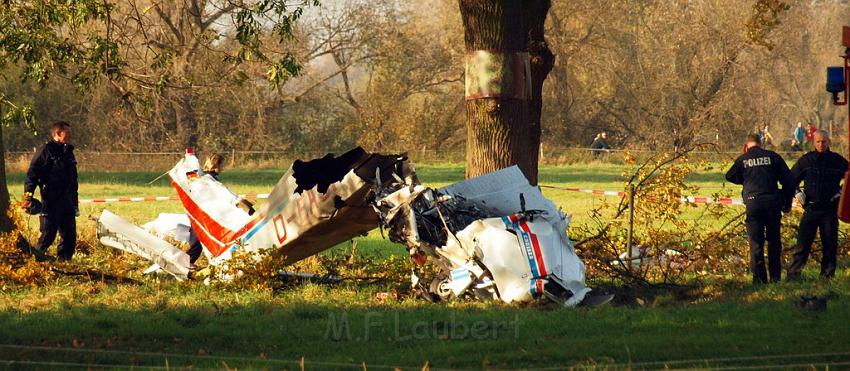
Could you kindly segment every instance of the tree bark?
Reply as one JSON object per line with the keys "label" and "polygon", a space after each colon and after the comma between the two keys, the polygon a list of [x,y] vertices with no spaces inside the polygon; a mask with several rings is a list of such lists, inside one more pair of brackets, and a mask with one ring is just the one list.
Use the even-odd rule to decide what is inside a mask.
{"label": "tree bark", "polygon": [[6,181],[5,152],[3,143],[2,126],[0,124],[0,154],[3,154],[0,157],[0,233],[7,233],[13,231],[15,227],[14,223],[8,214],[11,206],[9,193]]}
{"label": "tree bark", "polygon": [[[536,164],[532,163],[529,148],[528,102],[523,99],[497,97],[489,98],[470,99],[466,101],[467,142],[466,147],[466,177],[471,178],[517,164],[527,177],[536,174]],[[525,52],[527,44],[522,20],[523,0],[459,0],[459,4],[464,26],[466,52],[482,50],[504,53]]]}
{"label": "tree bark", "polygon": [[19,231],[16,231],[17,227],[9,214],[11,210],[11,204],[6,179],[5,152],[2,129],[2,125],[0,125],[0,233],[16,233],[17,237],[16,242],[16,246],[23,251],[31,251],[32,247]]}
{"label": "tree bark", "polygon": [[542,96],[543,84],[555,65],[555,56],[550,49],[544,35],[546,18],[551,6],[551,0],[525,0],[523,19],[525,24],[530,61],[531,79],[531,92],[528,111],[529,133],[529,149],[528,153],[532,165],[529,169],[530,173],[526,173],[532,185],[536,185],[538,180],[538,169],[542,130],[541,121],[543,100]]}

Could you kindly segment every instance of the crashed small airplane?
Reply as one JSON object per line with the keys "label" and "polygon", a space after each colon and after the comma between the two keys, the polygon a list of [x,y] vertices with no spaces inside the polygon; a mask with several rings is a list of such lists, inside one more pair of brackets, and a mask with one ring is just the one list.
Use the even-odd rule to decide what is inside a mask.
{"label": "crashed small airplane", "polygon": [[414,261],[422,261],[424,257],[430,258],[440,267],[442,275],[429,284],[430,291],[443,299],[470,293],[482,298],[500,299],[506,302],[525,302],[541,295],[568,306],[579,304],[590,290],[584,283],[584,265],[578,257],[566,232],[569,220],[552,202],[544,198],[538,187],[531,186],[518,167],[514,166],[437,190],[413,183],[397,182],[377,188],[375,206],[389,232],[390,240],[407,245]]}
{"label": "crashed small airplane", "polygon": [[[467,296],[523,303],[543,296],[568,307],[581,303],[591,290],[585,284],[584,266],[566,233],[569,218],[528,181],[516,166],[438,189],[422,186],[405,155],[385,155],[369,153],[358,147],[338,157],[331,155],[305,162],[298,159],[277,183],[266,201],[253,213],[241,206],[242,200],[216,179],[202,172],[193,153],[189,151],[168,174],[188,217],[188,221],[201,243],[210,264],[217,265],[227,261],[239,249],[250,252],[272,249],[285,257],[285,263],[292,263],[316,254],[380,226],[388,230],[391,241],[406,245],[414,262],[420,265],[430,258],[440,269],[440,276],[426,286],[413,274],[414,285],[426,288],[434,296],[444,299]],[[98,221],[98,236],[104,244],[136,254],[154,262],[155,266],[182,280],[188,278],[189,269],[188,256],[172,245],[105,210]]]}

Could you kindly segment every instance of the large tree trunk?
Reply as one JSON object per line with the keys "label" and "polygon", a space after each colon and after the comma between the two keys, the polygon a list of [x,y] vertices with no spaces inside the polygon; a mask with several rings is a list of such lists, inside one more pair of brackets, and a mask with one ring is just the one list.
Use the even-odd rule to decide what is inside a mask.
{"label": "large tree trunk", "polygon": [[5,152],[2,131],[2,125],[0,125],[0,233],[7,233],[15,229],[15,226],[8,214],[10,210],[10,197],[6,181]]}
{"label": "large tree trunk", "polygon": [[16,246],[24,251],[31,251],[31,246],[29,243],[20,232],[16,231],[16,226],[10,216],[11,206],[10,197],[6,180],[5,151],[2,130],[2,125],[0,125],[0,233],[8,233],[12,232],[17,233]]}
{"label": "large tree trunk", "polygon": [[551,5],[551,0],[526,0],[523,17],[528,39],[528,49],[530,60],[531,84],[531,91],[528,116],[529,128],[529,153],[532,173],[526,173],[533,185],[537,185],[538,175],[538,167],[540,151],[542,128],[541,124],[542,108],[543,103],[542,98],[543,84],[555,64],[555,56],[549,48],[544,36],[546,18]]}
{"label": "large tree trunk", "polygon": [[[529,154],[530,148],[530,135],[527,117],[528,103],[526,98],[501,96],[467,97],[466,105],[467,113],[466,178],[474,177],[517,164],[528,178],[536,174],[536,165]],[[465,30],[465,45],[468,55],[472,52],[483,51],[505,55],[512,53],[525,52],[527,43],[522,20],[524,0],[458,0]],[[535,183],[537,179],[530,179]]]}

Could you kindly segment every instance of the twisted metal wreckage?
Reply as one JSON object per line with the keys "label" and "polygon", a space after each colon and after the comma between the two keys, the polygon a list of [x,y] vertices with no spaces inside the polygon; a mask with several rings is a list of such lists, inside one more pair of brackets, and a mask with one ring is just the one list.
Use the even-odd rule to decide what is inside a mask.
{"label": "twisted metal wreckage", "polygon": [[[176,226],[170,236],[185,241],[190,225],[201,242],[211,265],[222,265],[239,249],[251,252],[273,249],[284,255],[286,264],[299,261],[380,226],[387,229],[390,240],[406,245],[414,262],[421,264],[429,258],[440,268],[439,276],[425,288],[442,299],[469,295],[508,302],[526,302],[542,296],[567,306],[608,301],[610,296],[591,297],[585,282],[585,269],[566,233],[569,218],[528,181],[516,166],[437,189],[420,184],[406,156],[371,154],[358,147],[338,157],[331,155],[305,162],[297,160],[278,182],[265,202],[254,212],[241,207],[239,197],[210,175],[203,174],[194,155],[189,153],[168,173],[187,215],[162,215],[157,223],[150,223],[143,229],[104,209],[98,222],[98,237],[103,244],[139,255],[155,263],[151,270],[160,269],[181,280],[189,278],[189,255],[151,232],[162,235],[162,224]],[[413,273],[413,284],[419,286],[419,278]]]}

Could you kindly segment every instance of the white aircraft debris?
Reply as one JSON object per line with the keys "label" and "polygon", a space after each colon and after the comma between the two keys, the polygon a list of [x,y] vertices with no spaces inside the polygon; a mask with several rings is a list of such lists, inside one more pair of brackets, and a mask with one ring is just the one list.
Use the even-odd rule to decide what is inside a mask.
{"label": "white aircraft debris", "polygon": [[[421,263],[430,258],[440,269],[440,275],[427,287],[431,293],[442,299],[469,295],[508,302],[524,302],[544,297],[567,306],[587,302],[591,289],[585,285],[585,269],[567,234],[569,219],[537,187],[531,186],[516,166],[435,190],[421,185],[405,155],[387,155],[371,154],[358,147],[338,157],[329,154],[322,158],[305,162],[297,160],[283,176],[257,211],[244,207],[244,201],[211,176],[203,174],[193,153],[189,152],[168,174],[187,213],[189,223],[198,237],[211,264],[220,264],[238,250],[253,252],[269,249],[284,256],[286,264],[296,262],[381,226],[387,229],[391,240],[406,245],[414,262]],[[112,240],[118,240],[127,232],[133,237],[110,245],[148,258],[179,278],[185,278],[188,262],[157,261],[157,252],[177,249],[164,241],[141,230],[135,231],[125,225],[115,229],[114,215],[105,211],[101,224]],[[179,218],[168,215],[153,231],[169,231]],[[610,301],[611,296],[596,297],[594,304]]]}
{"label": "white aircraft debris", "polygon": [[160,238],[170,238],[182,242],[189,242],[190,228],[190,222],[187,214],[167,213],[161,213],[156,219],[143,225],[141,229]]}
{"label": "white aircraft debris", "polygon": [[367,197],[373,184],[389,182],[394,171],[404,173],[407,167],[406,157],[371,154],[358,147],[338,157],[331,155],[305,162],[297,160],[278,182],[265,202],[252,216],[235,205],[239,202],[235,195],[212,177],[203,175],[193,164],[197,162],[184,159],[173,168],[169,174],[198,237],[213,265],[228,259],[238,249],[253,252],[271,248],[286,257],[285,262],[291,263],[313,255],[378,227],[378,216],[368,202]]}
{"label": "white aircraft debris", "polygon": [[[338,157],[331,155],[305,162],[297,160],[278,182],[263,205],[256,212],[245,206],[245,202],[212,176],[203,173],[193,151],[188,150],[185,156],[168,173],[186,213],[188,221],[204,248],[204,252],[211,264],[217,265],[230,259],[238,248],[251,253],[271,249],[285,256],[285,263],[293,263],[363,234],[379,226],[379,217],[366,199],[374,183],[388,182],[393,174],[410,169],[405,157],[371,154],[358,147]],[[172,230],[181,233],[180,218],[162,215],[148,226],[154,234]],[[135,253],[139,249],[135,246],[131,248],[117,247]],[[146,233],[148,239],[160,240],[156,236]],[[150,254],[137,254],[149,259]],[[182,240],[182,234],[174,239]]]}
{"label": "white aircraft debris", "polygon": [[101,214],[97,224],[97,234],[100,241],[103,245],[111,247],[132,253],[151,261],[161,269],[172,275],[179,280],[184,280],[188,278],[189,268],[189,257],[186,253],[165,241],[147,232],[105,209]]}
{"label": "white aircraft debris", "polygon": [[567,306],[578,305],[591,290],[585,285],[584,266],[576,254],[566,231],[569,220],[552,202],[544,198],[538,187],[532,187],[517,167],[512,167],[436,190],[412,183],[400,182],[376,188],[378,196],[375,206],[389,232],[390,239],[408,246],[414,261],[422,261],[423,256],[432,259],[441,269],[440,275],[428,286],[431,292],[443,299],[470,294],[482,298],[497,298],[507,302],[525,302],[543,296]]}

